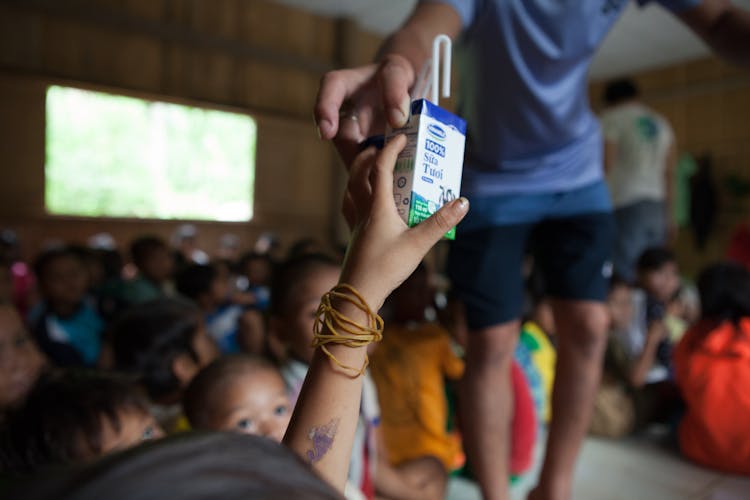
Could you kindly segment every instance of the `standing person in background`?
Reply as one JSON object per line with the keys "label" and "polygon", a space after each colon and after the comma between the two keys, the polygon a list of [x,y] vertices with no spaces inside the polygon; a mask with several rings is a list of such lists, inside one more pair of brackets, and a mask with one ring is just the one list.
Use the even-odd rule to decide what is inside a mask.
{"label": "standing person in background", "polygon": [[[468,134],[462,191],[472,202],[472,211],[459,228],[448,268],[459,296],[465,304],[470,333],[461,404],[467,453],[486,499],[508,498],[509,432],[512,413],[510,367],[518,336],[522,297],[521,262],[526,241],[534,226],[544,225],[541,263],[549,282],[559,339],[558,361],[546,455],[539,484],[530,498],[571,499],[574,465],[588,422],[601,371],[601,361],[606,341],[607,315],[604,303],[614,227],[609,196],[602,175],[602,140],[600,128],[587,103],[588,62],[627,5],[626,1],[588,0],[563,4],[539,0],[515,1],[506,0],[420,1],[409,19],[380,49],[378,63],[328,73],[322,80],[314,114],[320,137],[333,140],[346,165],[350,165],[363,140],[384,131],[386,123],[395,128],[403,127],[409,118],[409,90],[430,53],[434,36],[443,33],[456,40],[461,34],[459,114],[466,118]],[[750,14],[724,0],[659,0],[720,54],[750,66]]]}
{"label": "standing person in background", "polygon": [[600,118],[605,139],[604,165],[613,205],[616,225],[616,236],[613,262],[615,271],[624,278],[632,281],[635,277],[635,262],[639,255],[647,248],[663,244],[675,236],[676,227],[672,211],[674,186],[673,177],[676,160],[676,151],[673,130],[666,119],[639,101],[639,90],[630,79],[622,79],[610,83],[606,86],[604,98],[607,108]]}

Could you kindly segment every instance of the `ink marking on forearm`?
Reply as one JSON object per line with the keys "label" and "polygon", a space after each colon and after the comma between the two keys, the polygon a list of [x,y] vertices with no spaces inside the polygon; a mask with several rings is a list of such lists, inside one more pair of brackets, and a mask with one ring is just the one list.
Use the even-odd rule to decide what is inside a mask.
{"label": "ink marking on forearm", "polygon": [[308,438],[312,441],[313,450],[308,450],[306,454],[307,458],[310,463],[315,463],[321,460],[330,449],[333,443],[339,423],[339,418],[331,420],[329,423],[318,427],[313,427],[308,434]]}

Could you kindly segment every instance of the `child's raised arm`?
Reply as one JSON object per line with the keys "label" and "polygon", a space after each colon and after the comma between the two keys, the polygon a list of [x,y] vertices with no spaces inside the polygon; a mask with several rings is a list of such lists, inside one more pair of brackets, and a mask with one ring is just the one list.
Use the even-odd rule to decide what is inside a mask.
{"label": "child's raised arm", "polygon": [[[357,291],[371,311],[377,311],[389,294],[411,274],[430,248],[468,212],[468,202],[464,197],[447,204],[431,217],[416,227],[408,228],[398,214],[393,199],[393,170],[397,156],[406,143],[405,136],[399,136],[388,143],[379,154],[373,147],[363,151],[352,164],[343,210],[352,229],[352,235],[339,284],[347,284]],[[329,354],[318,348],[303,386],[288,429],[283,442],[312,465],[324,478],[343,492],[360,405],[362,378],[357,371],[366,364],[366,344],[354,347],[334,342],[325,346]],[[373,315],[346,299],[331,297],[331,306],[335,311],[364,326],[370,325]],[[323,324],[321,335],[335,334],[328,325]],[[355,295],[348,293],[356,303]]]}

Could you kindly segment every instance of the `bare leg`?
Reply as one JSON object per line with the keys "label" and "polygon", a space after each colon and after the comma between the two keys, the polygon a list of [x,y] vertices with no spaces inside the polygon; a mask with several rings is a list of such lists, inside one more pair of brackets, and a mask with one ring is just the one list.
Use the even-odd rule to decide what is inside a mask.
{"label": "bare leg", "polygon": [[546,454],[538,486],[531,494],[529,498],[551,500],[571,499],[573,477],[576,459],[589,424],[595,395],[601,376],[601,364],[606,342],[607,314],[603,304],[596,302],[554,300],[553,305],[556,322],[558,341],[557,365],[552,400],[552,417],[549,428]]}
{"label": "bare leg", "polygon": [[506,323],[470,332],[468,339],[465,373],[461,383],[460,400],[462,431],[468,460],[481,488],[485,500],[508,499],[508,489],[510,424],[513,411],[510,377],[510,369],[519,332],[519,321]]}

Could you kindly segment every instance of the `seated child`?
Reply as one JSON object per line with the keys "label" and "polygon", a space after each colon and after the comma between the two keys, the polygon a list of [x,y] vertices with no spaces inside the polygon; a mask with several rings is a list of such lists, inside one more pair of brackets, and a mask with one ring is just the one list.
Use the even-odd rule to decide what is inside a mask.
{"label": "seated child", "polygon": [[138,304],[172,295],[170,288],[170,282],[174,269],[174,258],[167,245],[161,238],[154,236],[142,236],[132,242],[130,248],[131,259],[138,271],[137,277],[124,283],[122,293],[122,300],[128,304]]}
{"label": "seated child", "polygon": [[426,267],[422,264],[391,296],[388,301],[391,305],[393,318],[384,331],[383,339],[371,356],[370,370],[377,389],[381,412],[381,425],[386,458],[428,496],[434,498],[444,498],[447,473],[460,465],[460,444],[456,435],[448,433],[448,408],[445,379],[457,380],[463,375],[463,361],[453,352],[449,334],[438,323],[425,321],[425,312],[432,300]]}
{"label": "seated child", "polygon": [[550,339],[550,335],[555,335],[555,324],[551,305],[548,298],[544,296],[541,285],[532,286],[536,289],[530,291],[531,299],[531,309],[526,320],[523,324],[514,357],[523,370],[533,397],[536,413],[541,423],[548,423],[551,413],[551,401],[556,359],[556,351]]}
{"label": "seated child", "polygon": [[263,319],[259,312],[230,302],[229,277],[220,272],[217,266],[210,264],[189,264],[177,274],[175,285],[179,293],[195,302],[203,312],[207,331],[217,344],[222,353],[237,353],[244,347],[258,354],[262,353],[264,345]]}
{"label": "seated child", "polygon": [[672,347],[664,319],[666,315],[667,305],[679,288],[680,281],[675,257],[667,248],[655,247],[646,250],[639,258],[637,264],[638,283],[641,289],[634,294],[634,303],[636,318],[634,327],[627,330],[623,340],[624,353],[628,360],[628,378],[630,385],[635,391],[637,419],[636,427],[655,421],[667,422],[679,407],[679,395],[673,380],[671,359]]}
{"label": "seated child", "polygon": [[697,281],[702,307],[702,319],[687,332],[675,349],[674,356],[675,378],[685,403],[685,414],[679,426],[678,434],[680,449],[685,456],[702,465],[729,473],[748,475],[750,471],[750,388],[750,271],[742,264],[718,263],[704,270]]}
{"label": "seated child", "polygon": [[312,345],[313,337],[313,322],[322,295],[336,284],[340,270],[339,263],[324,254],[307,254],[292,258],[281,264],[275,272],[272,285],[269,324],[270,334],[277,338],[286,350],[281,367],[281,372],[291,396],[292,402],[296,401],[314,352]]}
{"label": "seated child", "polygon": [[67,247],[60,247],[45,251],[35,260],[34,269],[43,301],[32,310],[29,316],[30,329],[41,350],[58,366],[80,365],[95,366],[99,358],[104,324],[91,299],[87,295],[88,284],[87,271],[78,253]]}
{"label": "seated child", "polygon": [[18,409],[10,413],[0,434],[0,466],[6,473],[27,474],[49,466],[91,461],[103,455],[133,446],[144,440],[160,437],[163,433],[149,412],[145,400],[136,388],[113,375],[79,369],[71,369],[42,376],[32,389],[25,401]]}
{"label": "seated child", "polygon": [[610,320],[608,340],[606,349],[601,383],[595,398],[593,412],[589,430],[593,435],[615,438],[622,437],[633,429],[635,418],[634,400],[629,389],[629,363],[617,339],[625,337],[629,329],[633,328],[634,318],[633,290],[629,283],[618,275],[611,278],[607,304]]}
{"label": "seated child", "polygon": [[216,360],[198,374],[192,381],[186,390],[183,399],[184,412],[192,428],[198,430],[224,430],[264,436],[280,442],[288,426],[292,408],[283,379],[277,368],[263,358],[241,354],[226,357]]}
{"label": "seated child", "polygon": [[[270,333],[281,341],[287,348],[287,356],[281,367],[281,372],[291,396],[292,402],[296,402],[316,350],[312,347],[313,335],[313,325],[321,296],[338,282],[341,267],[334,259],[322,254],[303,254],[291,258],[279,266],[275,273],[272,286],[269,325]],[[357,486],[366,497],[371,498],[376,490],[384,497],[398,496],[413,497],[417,494],[390,465],[379,448],[380,440],[378,435],[380,414],[376,390],[368,371],[363,377],[362,398],[349,471],[350,483]]]}
{"label": "seated child", "polygon": [[240,260],[238,265],[239,271],[244,282],[240,288],[246,293],[252,296],[253,303],[259,310],[263,311],[267,310],[270,302],[270,290],[271,282],[274,266],[274,262],[268,254],[263,254],[250,252],[243,255]]}
{"label": "seated child", "polygon": [[174,299],[163,299],[134,306],[115,322],[112,329],[112,348],[115,370],[136,376],[145,389],[153,404],[152,412],[162,426],[168,431],[179,430],[182,424],[180,403],[184,390],[196,374],[218,356],[218,349],[207,333],[200,311],[194,305]]}
{"label": "seated child", "polygon": [[44,356],[38,349],[22,321],[20,316],[13,305],[6,303],[0,305],[0,422],[7,410],[21,403],[47,364]]}

